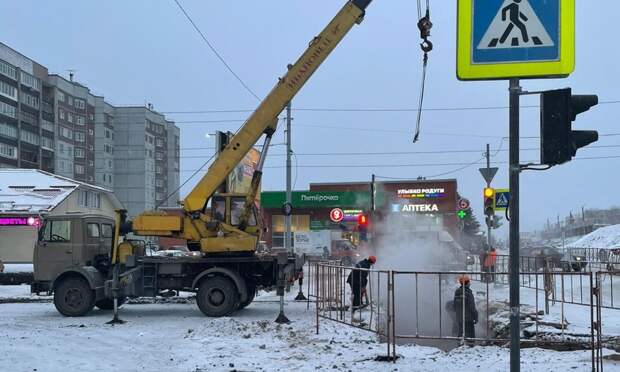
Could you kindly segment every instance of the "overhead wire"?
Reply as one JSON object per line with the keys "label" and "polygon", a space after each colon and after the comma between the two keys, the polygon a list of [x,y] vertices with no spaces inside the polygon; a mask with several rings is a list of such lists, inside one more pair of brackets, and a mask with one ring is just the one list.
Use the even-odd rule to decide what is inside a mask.
{"label": "overhead wire", "polygon": [[[374,108],[370,107],[362,108],[320,108],[322,107],[310,108],[298,107],[291,110],[296,111],[325,112],[417,112],[419,108],[402,108],[378,107]],[[508,110],[509,106],[463,106],[459,107],[438,107],[422,108],[422,111],[467,111],[490,110]],[[240,113],[253,112],[255,109],[232,109],[230,110],[178,110],[162,111],[161,114],[205,114],[228,113]],[[610,100],[606,101],[600,101],[597,105],[620,104],[620,100]],[[540,105],[521,105],[520,109],[536,108],[540,108]]]}
{"label": "overhead wire", "polygon": [[261,99],[240,77],[231,67],[225,60],[203,33],[180,3],[178,0],[174,0],[177,5],[182,12],[202,39],[210,49],[220,61],[227,69],[248,92],[255,98],[260,102]]}

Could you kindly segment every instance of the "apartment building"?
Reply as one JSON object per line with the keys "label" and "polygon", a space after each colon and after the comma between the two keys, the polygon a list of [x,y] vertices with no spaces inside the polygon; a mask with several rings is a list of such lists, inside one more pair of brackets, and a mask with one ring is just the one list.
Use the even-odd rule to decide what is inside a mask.
{"label": "apartment building", "polygon": [[115,147],[114,152],[115,166],[114,191],[124,203],[131,217],[142,211],[164,206],[176,206],[179,198],[179,129],[170,121],[166,120],[163,115],[155,111],[150,107],[116,107],[114,120],[115,130]]}
{"label": "apartment building", "polygon": [[131,215],[160,206],[175,206],[179,196],[179,128],[150,107],[116,107],[107,102],[103,96],[93,94],[90,89],[74,80],[72,73],[68,79],[57,74],[50,74],[47,68],[28,58],[4,44],[0,43],[0,167],[40,169],[79,181],[114,190],[119,198],[128,208]]}
{"label": "apartment building", "polygon": [[47,76],[47,69],[43,66],[0,43],[0,167],[8,167],[31,168],[49,170],[53,169],[54,149],[54,132],[52,127],[42,122],[41,108],[42,104],[42,82]]}

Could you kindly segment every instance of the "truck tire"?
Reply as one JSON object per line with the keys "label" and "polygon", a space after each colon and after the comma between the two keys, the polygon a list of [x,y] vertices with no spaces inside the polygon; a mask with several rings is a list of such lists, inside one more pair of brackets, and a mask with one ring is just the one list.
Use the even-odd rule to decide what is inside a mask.
{"label": "truck tire", "polygon": [[247,297],[246,301],[240,303],[238,307],[238,311],[246,307],[252,302],[255,297],[256,293],[256,287],[247,285]]}
{"label": "truck tire", "polygon": [[[95,306],[101,310],[113,310],[114,306],[114,302],[113,298],[106,298],[99,301],[95,302]],[[125,303],[126,299],[125,297],[120,297],[118,300],[118,305],[119,307]]]}
{"label": "truck tire", "polygon": [[201,281],[196,298],[199,309],[206,315],[210,317],[219,317],[229,315],[236,310],[239,300],[239,295],[236,287],[230,279],[220,276],[214,276],[205,278]]}
{"label": "truck tire", "polygon": [[71,277],[61,281],[56,287],[54,294],[54,304],[56,308],[62,315],[70,317],[77,317],[85,315],[93,309],[95,298],[94,292],[90,287],[87,281],[82,278]]}

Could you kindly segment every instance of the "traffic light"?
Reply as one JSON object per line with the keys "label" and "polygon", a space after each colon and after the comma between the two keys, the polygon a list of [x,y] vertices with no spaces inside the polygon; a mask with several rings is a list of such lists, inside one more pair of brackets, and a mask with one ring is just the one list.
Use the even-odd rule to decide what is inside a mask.
{"label": "traffic light", "polygon": [[369,220],[368,216],[364,214],[360,214],[359,216],[358,214],[358,225],[359,237],[361,241],[367,241],[367,235]]}
{"label": "traffic light", "polygon": [[594,95],[572,95],[570,87],[565,89],[546,91],[541,94],[540,128],[541,132],[541,164],[556,165],[572,160],[570,159],[575,156],[578,149],[598,140],[598,132],[593,130],[572,130],[571,126],[577,115],[588,110],[598,104],[598,97]]}
{"label": "traffic light", "polygon": [[487,217],[488,216],[494,215],[495,211],[495,189],[494,189],[490,187],[486,187],[483,191],[484,203],[484,213]]}
{"label": "traffic light", "polygon": [[487,226],[492,226],[492,217],[495,213],[495,189],[490,187],[486,187],[483,191],[484,211],[486,218],[486,222]]}

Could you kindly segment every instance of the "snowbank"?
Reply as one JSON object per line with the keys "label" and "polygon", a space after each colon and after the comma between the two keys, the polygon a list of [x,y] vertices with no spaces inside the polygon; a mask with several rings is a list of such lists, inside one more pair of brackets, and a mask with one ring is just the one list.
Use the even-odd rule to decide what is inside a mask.
{"label": "snowbank", "polygon": [[600,228],[572,243],[567,246],[570,248],[598,248],[607,249],[620,248],[620,224]]}

